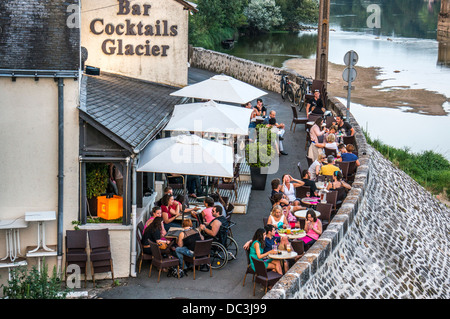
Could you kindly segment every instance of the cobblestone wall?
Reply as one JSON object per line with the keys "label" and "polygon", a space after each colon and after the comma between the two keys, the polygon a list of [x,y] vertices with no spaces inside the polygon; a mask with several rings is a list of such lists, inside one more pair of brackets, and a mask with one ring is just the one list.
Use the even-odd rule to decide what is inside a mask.
{"label": "cobblestone wall", "polygon": [[[356,132],[356,139],[361,165],[358,169],[352,188],[335,217],[319,239],[308,251],[263,298],[267,299],[298,298],[449,298],[449,228],[450,211],[422,187],[400,170],[395,167],[367,144],[361,129],[350,113],[350,121]],[[229,75],[264,89],[279,92],[279,77],[275,75],[281,71],[289,74],[291,80],[295,81],[296,73],[291,72],[201,48],[193,48],[191,55],[191,66]],[[329,98],[326,105],[335,114],[346,115],[346,107],[335,98]]]}
{"label": "cobblestone wall", "polygon": [[374,150],[371,154],[369,169],[369,178],[362,203],[346,236],[328,257],[326,261],[310,280],[300,287],[292,297],[304,299],[309,298],[450,298],[449,283],[449,210],[407,175],[395,167],[378,152]]}

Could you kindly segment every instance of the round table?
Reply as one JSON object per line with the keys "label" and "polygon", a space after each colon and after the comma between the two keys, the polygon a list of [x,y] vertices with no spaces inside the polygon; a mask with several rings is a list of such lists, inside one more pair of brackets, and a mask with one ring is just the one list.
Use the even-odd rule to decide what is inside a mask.
{"label": "round table", "polygon": [[[301,219],[305,219],[306,217],[307,211],[309,210],[300,210],[295,212],[294,211],[294,215],[297,217]],[[316,217],[319,217],[320,216],[320,212],[316,210],[314,210],[314,211],[316,215]]]}
{"label": "round table", "polygon": [[280,254],[269,254],[269,258],[274,259],[282,260],[287,259],[291,259],[295,258],[298,254],[295,251],[291,250],[292,251],[288,253],[288,252],[284,250],[280,250],[278,251],[282,253]]}
{"label": "round table", "polygon": [[320,202],[320,198],[316,197],[304,197],[306,198],[302,198],[301,201],[304,204],[310,206],[315,206]]}
{"label": "round table", "polygon": [[297,234],[293,234],[292,231],[296,230],[295,229],[291,229],[291,234],[283,233],[277,233],[281,236],[287,236],[287,238],[291,240],[295,239],[299,239],[302,238],[306,236],[306,232],[304,232],[304,231]]}

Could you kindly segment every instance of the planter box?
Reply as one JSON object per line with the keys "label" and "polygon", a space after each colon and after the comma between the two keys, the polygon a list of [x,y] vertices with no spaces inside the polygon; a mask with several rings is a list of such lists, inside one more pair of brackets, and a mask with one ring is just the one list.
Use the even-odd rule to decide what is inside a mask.
{"label": "planter box", "polygon": [[261,171],[261,168],[251,167],[250,168],[251,177],[252,183],[252,190],[265,190],[265,187],[267,178],[267,174],[263,174]]}

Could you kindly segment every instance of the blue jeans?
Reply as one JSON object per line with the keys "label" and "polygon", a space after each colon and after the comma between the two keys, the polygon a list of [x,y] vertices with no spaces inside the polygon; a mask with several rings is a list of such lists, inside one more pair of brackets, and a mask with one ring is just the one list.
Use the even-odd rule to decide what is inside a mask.
{"label": "blue jeans", "polygon": [[[180,266],[181,268],[183,265],[183,256],[185,255],[191,257],[193,256],[193,252],[186,247],[184,246],[182,247],[177,247],[175,251],[176,254],[179,260]],[[185,268],[182,270],[184,270],[187,268],[185,264]]]}

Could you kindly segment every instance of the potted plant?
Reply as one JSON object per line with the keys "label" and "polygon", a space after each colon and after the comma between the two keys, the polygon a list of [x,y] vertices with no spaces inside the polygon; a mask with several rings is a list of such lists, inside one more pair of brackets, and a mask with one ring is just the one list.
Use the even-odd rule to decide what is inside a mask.
{"label": "potted plant", "polygon": [[109,175],[108,174],[108,165],[104,163],[86,163],[86,197],[87,197],[89,213],[95,216],[97,215],[97,197],[105,193],[107,189]]}
{"label": "potted plant", "polygon": [[246,145],[245,154],[247,163],[249,164],[251,172],[252,186],[252,190],[264,190],[267,177],[267,168],[271,165],[272,159],[274,156],[274,146],[276,134],[264,124],[258,124],[255,129],[254,135],[255,139]]}

